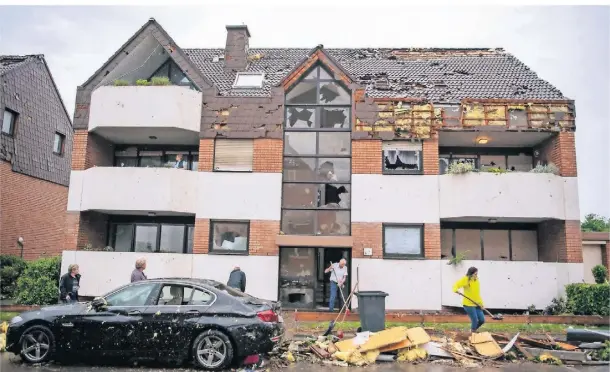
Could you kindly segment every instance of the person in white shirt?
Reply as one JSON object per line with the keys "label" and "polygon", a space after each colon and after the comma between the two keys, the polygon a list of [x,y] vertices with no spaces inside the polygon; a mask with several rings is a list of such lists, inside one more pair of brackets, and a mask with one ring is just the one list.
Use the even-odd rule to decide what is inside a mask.
{"label": "person in white shirt", "polygon": [[325,273],[331,273],[330,278],[330,290],[329,309],[331,312],[334,311],[334,306],[337,296],[338,288],[343,287],[348,274],[348,272],[345,259],[341,259],[338,263],[331,264],[325,271]]}

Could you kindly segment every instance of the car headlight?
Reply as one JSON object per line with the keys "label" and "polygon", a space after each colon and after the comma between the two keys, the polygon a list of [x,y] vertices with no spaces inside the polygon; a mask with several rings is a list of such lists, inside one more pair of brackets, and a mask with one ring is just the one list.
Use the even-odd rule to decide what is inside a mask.
{"label": "car headlight", "polygon": [[19,316],[17,316],[13,317],[10,321],[10,325],[13,325],[23,321],[23,318]]}

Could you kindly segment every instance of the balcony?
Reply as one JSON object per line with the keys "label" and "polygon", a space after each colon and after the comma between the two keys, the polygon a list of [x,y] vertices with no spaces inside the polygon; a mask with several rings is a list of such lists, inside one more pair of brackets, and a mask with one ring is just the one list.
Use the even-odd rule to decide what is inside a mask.
{"label": "balcony", "polygon": [[131,143],[152,144],[157,142],[167,144],[194,144],[198,143],[200,128],[202,105],[202,93],[183,86],[169,85],[167,86],[103,86],[97,89],[92,94],[89,121],[89,131],[94,132],[116,144],[127,144]]}
{"label": "balcony", "polygon": [[143,214],[152,212],[173,215],[195,214],[197,203],[197,184],[198,172],[170,168],[100,167],[95,167],[82,171],[72,171],[71,175],[68,202],[68,211],[96,211],[106,213],[111,213]]}
{"label": "balcony", "polygon": [[565,178],[551,174],[542,173],[514,172],[499,174],[481,172],[473,173],[439,176],[440,219],[494,218],[542,220],[547,219],[578,220],[580,215],[578,205],[578,187],[576,177]]}

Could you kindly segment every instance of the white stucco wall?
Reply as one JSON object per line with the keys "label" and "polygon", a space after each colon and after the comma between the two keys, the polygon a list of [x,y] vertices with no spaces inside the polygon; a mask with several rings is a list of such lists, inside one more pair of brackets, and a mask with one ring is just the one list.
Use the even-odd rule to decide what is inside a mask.
{"label": "white stucco wall", "polygon": [[107,211],[147,211],[185,213],[195,214],[197,205],[197,198],[198,172],[169,168],[103,167],[96,167],[81,171],[71,171],[68,201],[68,211],[102,210]]}
{"label": "white stucco wall", "polygon": [[578,199],[576,178],[564,178],[549,174],[519,173],[493,174],[481,172],[458,175],[443,175],[439,177],[440,218],[473,217],[541,218],[547,218],[566,219],[566,214],[573,219],[579,219],[578,210]]}
{"label": "white stucco wall", "polygon": [[[390,294],[386,299],[386,310],[401,310],[414,309],[441,310],[441,260],[394,260],[355,258],[352,262],[351,274],[353,286],[356,282],[356,268],[359,268],[360,290],[379,290]],[[357,308],[357,298],[353,304]]]}
{"label": "white stucco wall", "polygon": [[282,173],[257,173],[209,172],[198,172],[198,201],[196,206],[197,218],[259,220],[279,220],[281,211],[282,179]]}
{"label": "white stucco wall", "polygon": [[137,127],[160,128],[174,127],[196,132],[200,131],[202,103],[202,93],[185,87],[177,86],[125,86],[121,87],[105,86],[94,90],[92,94],[89,118],[89,131],[104,127]]}
{"label": "white stucco wall", "polygon": [[445,264],[449,261],[442,260],[442,306],[461,306],[463,298],[453,293],[452,288],[455,282],[463,276],[469,267],[474,266],[479,269],[479,274],[482,298],[486,307],[494,309],[526,309],[531,305],[535,305],[537,309],[542,309],[550,304],[553,298],[565,294],[564,285],[583,281],[583,264],[572,263],[518,262],[488,261],[464,261],[457,266]]}
{"label": "white stucco wall", "polygon": [[260,298],[272,300],[277,300],[278,270],[279,258],[275,256],[233,256],[176,254],[117,252],[64,251],[62,257],[62,273],[67,272],[68,264],[75,263],[79,265],[81,276],[81,287],[79,293],[84,296],[97,296],[102,295],[122,285],[129,283],[136,259],[143,257],[147,260],[146,274],[149,278],[174,277],[188,277],[212,279],[225,283],[234,265],[238,264],[247,276],[247,283],[246,292]]}
{"label": "white stucco wall", "polygon": [[352,222],[359,222],[417,223],[439,223],[439,217],[438,176],[404,175],[381,175],[353,174],[352,179]]}

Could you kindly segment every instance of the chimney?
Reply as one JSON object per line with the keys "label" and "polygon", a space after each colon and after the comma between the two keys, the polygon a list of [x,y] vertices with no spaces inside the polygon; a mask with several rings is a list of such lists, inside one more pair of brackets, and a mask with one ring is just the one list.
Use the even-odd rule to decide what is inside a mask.
{"label": "chimney", "polygon": [[224,66],[225,70],[234,70],[241,71],[245,70],[247,63],[250,33],[246,25],[227,25],[226,28],[227,32],[227,36],[225,50]]}

